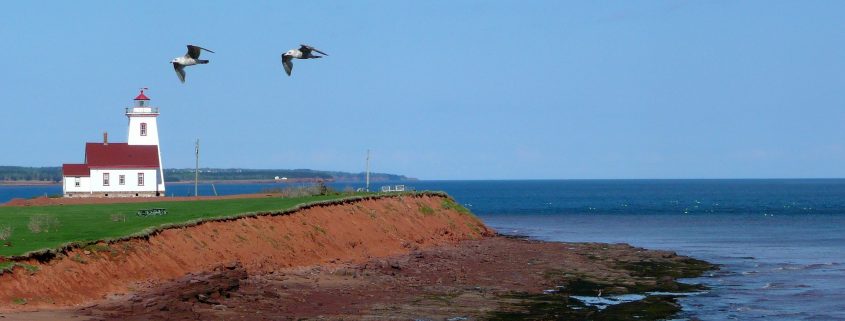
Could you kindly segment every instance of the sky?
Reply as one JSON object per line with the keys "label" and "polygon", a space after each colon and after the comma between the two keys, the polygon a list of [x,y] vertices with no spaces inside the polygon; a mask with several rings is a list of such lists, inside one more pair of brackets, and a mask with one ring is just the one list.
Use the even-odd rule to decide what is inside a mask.
{"label": "sky", "polygon": [[[286,169],[301,168],[363,172],[367,149],[372,150],[371,170],[427,179],[845,178],[845,6],[845,1],[534,1],[179,1],[3,2],[0,6],[0,111],[0,165],[49,166],[83,162],[86,141],[100,141],[105,130],[113,143],[127,140],[127,120],[123,113],[143,86],[153,105],[160,108],[159,127],[163,163],[166,168],[193,168],[195,139],[201,142],[201,167]],[[181,85],[169,61],[185,53],[187,43],[215,50],[201,55],[211,63],[187,68],[187,82]],[[320,60],[296,60],[291,78],[284,74],[279,55],[301,43],[312,45],[330,55]]]}

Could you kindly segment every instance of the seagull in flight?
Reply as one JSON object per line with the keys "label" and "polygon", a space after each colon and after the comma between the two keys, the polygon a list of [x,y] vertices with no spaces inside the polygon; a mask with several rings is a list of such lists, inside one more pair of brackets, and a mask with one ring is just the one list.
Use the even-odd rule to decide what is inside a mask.
{"label": "seagull in flight", "polygon": [[299,59],[312,59],[321,58],[324,56],[315,55],[311,52],[316,52],[326,56],[329,55],[309,45],[301,44],[300,49],[292,49],[281,55],[283,65],[286,72],[289,77],[292,71],[293,66],[292,61],[294,58]]}
{"label": "seagull in flight", "polygon": [[188,50],[186,54],[182,56],[174,58],[171,62],[176,72],[178,77],[182,83],[185,83],[185,77],[186,75],[184,69],[186,66],[190,66],[198,64],[205,64],[209,63],[209,60],[200,60],[199,57],[202,49],[203,50],[213,53],[215,53],[208,49],[193,45],[187,45]]}

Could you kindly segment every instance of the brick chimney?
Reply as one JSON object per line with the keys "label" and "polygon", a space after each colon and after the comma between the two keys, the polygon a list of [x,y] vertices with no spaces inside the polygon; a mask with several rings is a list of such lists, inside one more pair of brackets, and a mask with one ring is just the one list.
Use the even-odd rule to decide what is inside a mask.
{"label": "brick chimney", "polygon": [[109,133],[105,132],[103,134],[103,145],[108,145],[108,134]]}

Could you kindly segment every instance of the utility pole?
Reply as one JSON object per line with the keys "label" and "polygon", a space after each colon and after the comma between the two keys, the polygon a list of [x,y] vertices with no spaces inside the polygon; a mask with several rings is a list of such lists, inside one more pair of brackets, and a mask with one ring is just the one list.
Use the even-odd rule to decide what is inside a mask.
{"label": "utility pole", "polygon": [[198,197],[198,179],[199,159],[199,139],[197,139],[195,145],[195,156],[196,160],[195,175],[195,197]]}
{"label": "utility pole", "polygon": [[370,154],[370,150],[368,148],[367,152],[366,165],[366,191],[369,192],[370,171],[369,168]]}

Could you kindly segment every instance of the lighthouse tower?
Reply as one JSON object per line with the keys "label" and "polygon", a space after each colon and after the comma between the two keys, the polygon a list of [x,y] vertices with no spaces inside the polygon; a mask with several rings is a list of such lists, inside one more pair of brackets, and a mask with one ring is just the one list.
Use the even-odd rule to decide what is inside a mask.
{"label": "lighthouse tower", "polygon": [[134,106],[126,108],[125,113],[129,120],[128,129],[128,145],[147,145],[156,146],[158,154],[159,168],[157,175],[158,190],[164,192],[164,184],[163,169],[159,144],[159,134],[157,124],[157,118],[159,115],[159,108],[150,106],[150,100],[144,93],[144,89],[141,89],[139,95],[134,98]]}
{"label": "lighthouse tower", "polygon": [[149,103],[150,99],[144,93],[143,88],[140,93],[134,100],[134,106],[127,108],[125,113],[129,120],[128,137],[128,145],[159,145],[159,140],[156,120],[159,115],[158,108],[151,107]]}

